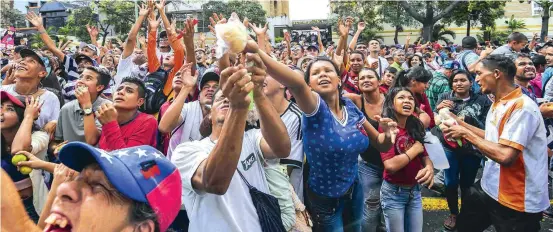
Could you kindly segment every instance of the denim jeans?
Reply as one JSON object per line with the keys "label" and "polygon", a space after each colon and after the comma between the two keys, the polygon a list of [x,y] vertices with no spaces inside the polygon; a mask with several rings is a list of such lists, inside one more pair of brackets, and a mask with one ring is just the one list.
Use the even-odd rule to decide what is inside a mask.
{"label": "denim jeans", "polygon": [[383,169],[372,164],[368,163],[364,161],[359,161],[359,179],[363,189],[364,197],[363,217],[362,226],[362,231],[367,232],[375,232],[378,227],[382,224],[381,221],[382,210],[380,202],[380,191],[383,179]]}
{"label": "denim jeans", "polygon": [[389,232],[422,232],[423,224],[423,213],[421,193],[421,188],[418,184],[412,187],[401,187],[390,183],[386,181],[383,181],[381,189],[381,203],[387,230]]}
{"label": "denim jeans", "polygon": [[458,189],[460,186],[461,192],[462,199],[466,190],[474,184],[477,173],[480,166],[481,158],[470,153],[459,151],[452,151],[448,149],[444,149],[450,166],[450,168],[444,170],[445,175],[446,197],[450,211],[450,213],[455,215],[459,214],[458,203]]}
{"label": "denim jeans", "polygon": [[357,179],[345,195],[339,198],[334,198],[317,195],[307,186],[307,197],[306,202],[308,202],[309,211],[313,222],[313,231],[322,232],[338,232],[342,231],[355,232],[361,232],[361,223],[363,211],[363,191],[361,185]]}

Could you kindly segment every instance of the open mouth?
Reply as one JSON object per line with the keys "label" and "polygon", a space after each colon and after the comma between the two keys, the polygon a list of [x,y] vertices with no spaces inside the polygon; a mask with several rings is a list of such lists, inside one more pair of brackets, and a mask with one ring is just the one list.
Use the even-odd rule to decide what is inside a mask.
{"label": "open mouth", "polygon": [[405,111],[411,111],[413,107],[410,105],[403,105],[402,109]]}
{"label": "open mouth", "polygon": [[17,66],[16,70],[19,71],[27,71],[27,68],[23,67],[25,66],[20,65],[18,66]]}
{"label": "open mouth", "polygon": [[122,102],[125,100],[121,97],[118,97],[114,99],[114,102]]}
{"label": "open mouth", "polygon": [[47,232],[68,232],[72,231],[72,226],[70,221],[68,218],[61,214],[56,213],[52,213],[45,221],[46,225],[44,231]]}
{"label": "open mouth", "polygon": [[220,110],[225,110],[229,109],[229,104],[224,104],[220,106],[219,109]]}
{"label": "open mouth", "polygon": [[328,80],[321,80],[321,82],[320,80],[318,84],[321,85],[329,85],[331,82]]}

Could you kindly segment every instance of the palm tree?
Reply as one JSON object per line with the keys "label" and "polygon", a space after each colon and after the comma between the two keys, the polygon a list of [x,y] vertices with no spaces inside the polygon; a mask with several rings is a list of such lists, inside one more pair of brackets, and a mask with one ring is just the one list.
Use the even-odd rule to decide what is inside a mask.
{"label": "palm tree", "polygon": [[[432,31],[431,40],[434,41],[444,41],[445,43],[454,42],[451,40],[456,38],[456,33],[453,31],[446,28],[445,25],[439,24],[435,24]],[[421,36],[419,39],[422,37],[422,29],[420,30]]]}
{"label": "palm tree", "polygon": [[511,33],[522,29],[526,30],[526,25],[524,21],[525,20],[518,20],[514,18],[514,15],[512,15],[510,19],[505,21],[505,22],[507,25],[509,33]]}

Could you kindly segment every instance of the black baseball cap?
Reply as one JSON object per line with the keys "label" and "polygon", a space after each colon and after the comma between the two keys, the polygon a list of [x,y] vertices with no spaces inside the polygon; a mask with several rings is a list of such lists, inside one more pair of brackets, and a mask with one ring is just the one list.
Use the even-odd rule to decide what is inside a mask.
{"label": "black baseball cap", "polygon": [[166,38],[167,36],[167,32],[165,31],[163,31],[159,33],[159,38]]}
{"label": "black baseball cap", "polygon": [[78,64],[82,62],[84,60],[88,61],[93,64],[94,64],[93,59],[88,56],[83,54],[80,54],[75,57],[75,60],[77,64]]}
{"label": "black baseball cap", "polygon": [[219,82],[220,77],[218,73],[217,72],[216,68],[212,67],[213,68],[208,68],[203,74],[200,80],[200,82],[198,88],[201,90],[204,84],[208,82],[209,81],[215,81]]}
{"label": "black baseball cap", "polygon": [[465,48],[469,49],[473,49],[477,47],[477,41],[474,37],[470,36],[467,36],[462,39],[462,47]]}
{"label": "black baseball cap", "polygon": [[45,68],[46,68],[46,66],[42,58],[43,58],[42,56],[30,49],[24,48],[19,51],[19,53],[22,58],[31,57],[35,59],[39,64]]}

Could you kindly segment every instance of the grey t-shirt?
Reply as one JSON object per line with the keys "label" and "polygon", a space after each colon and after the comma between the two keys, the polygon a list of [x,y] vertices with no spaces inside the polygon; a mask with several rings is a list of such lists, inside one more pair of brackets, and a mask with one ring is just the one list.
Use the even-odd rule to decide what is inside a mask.
{"label": "grey t-shirt", "polygon": [[[58,119],[60,111],[60,103],[58,97],[53,93],[47,90],[40,96],[40,101],[43,102],[39,116],[35,123],[38,127],[43,128],[48,122],[53,121]],[[10,84],[12,85],[7,85],[1,86],[1,90],[5,91],[14,96],[21,96],[15,90],[15,84]]]}
{"label": "grey t-shirt", "polygon": [[504,56],[512,59],[513,61],[517,59],[518,55],[517,52],[513,51],[509,45],[504,45],[494,50],[490,55],[504,55]]}
{"label": "grey t-shirt", "polygon": [[[74,100],[65,104],[61,109],[59,116],[55,134],[55,139],[58,140],[78,141],[85,142],[84,129],[84,111],[80,107],[78,100]],[[98,97],[92,105],[93,111],[96,111],[98,107],[105,103],[110,103],[110,101],[104,98]],[[96,127],[101,130],[102,126],[98,120],[96,120]]]}

